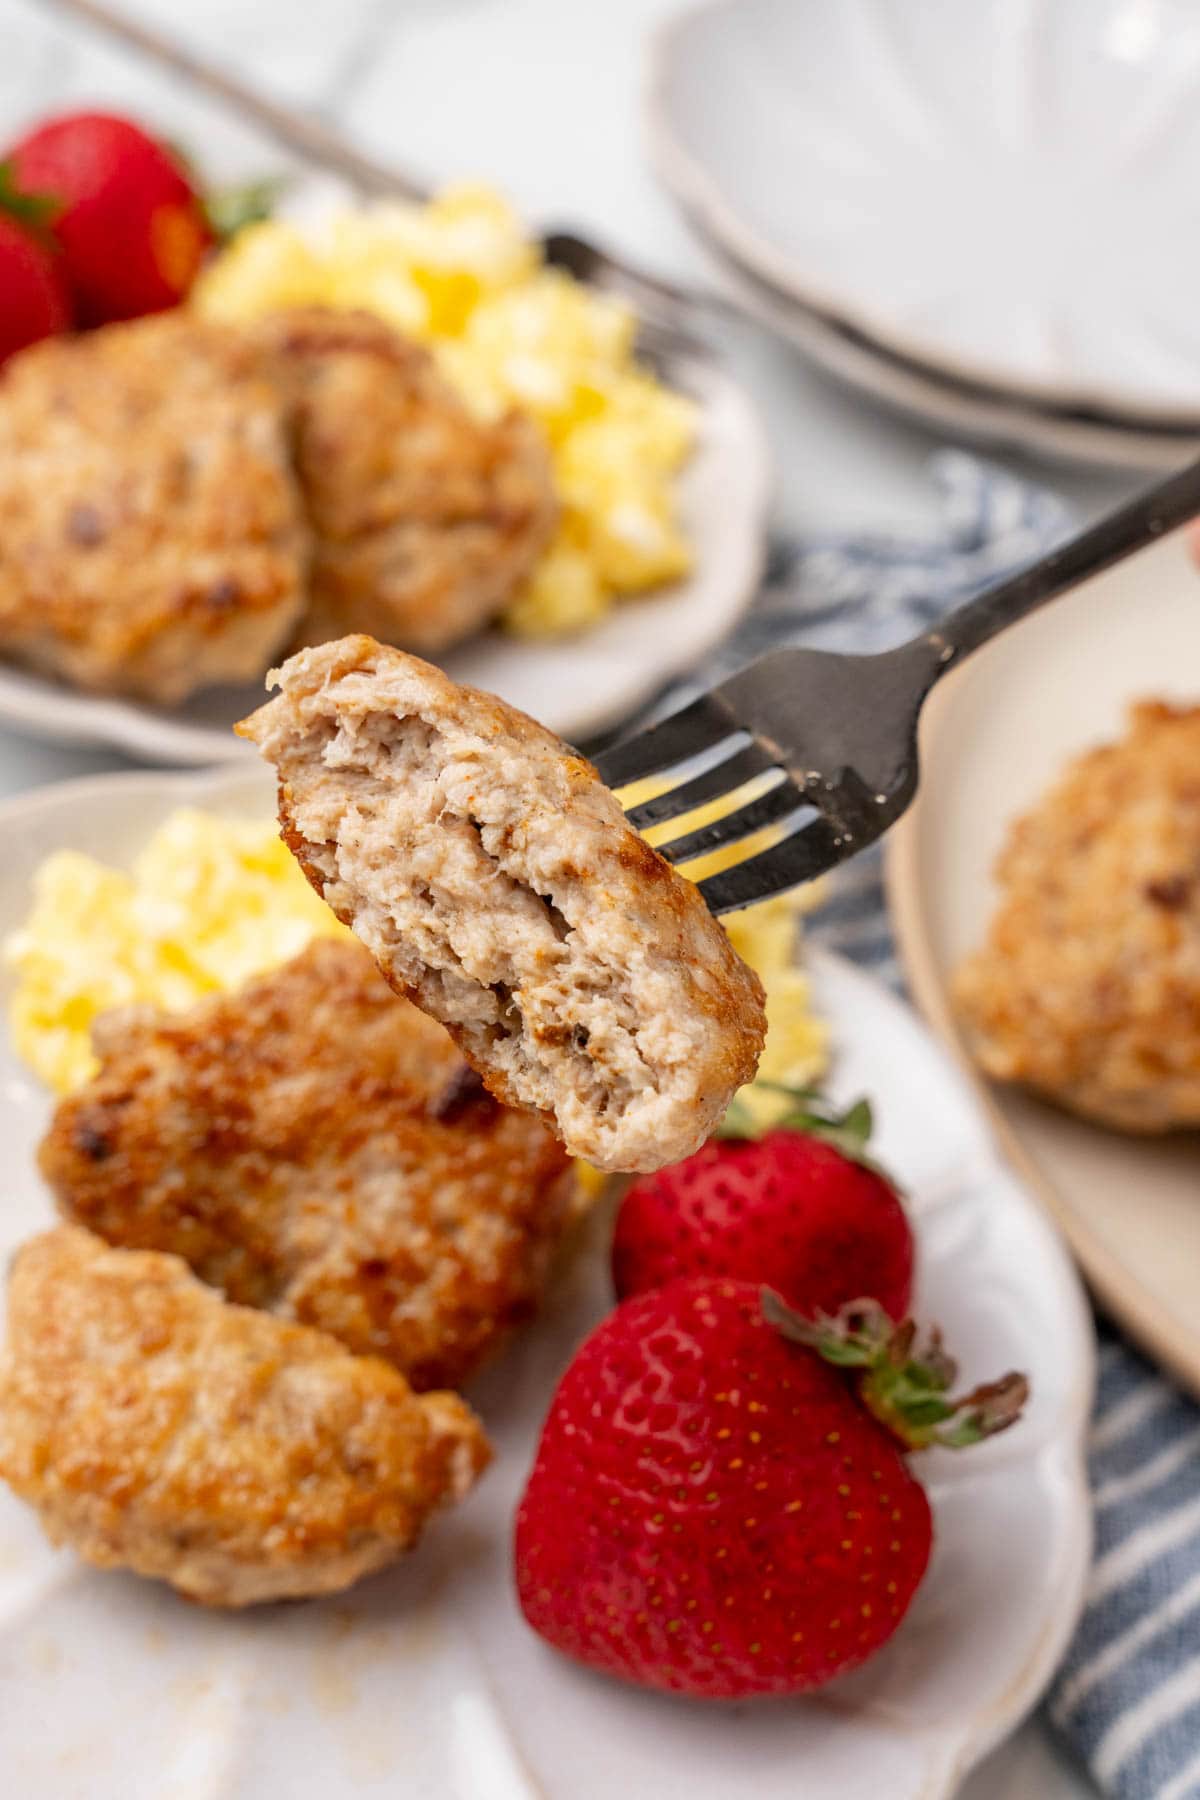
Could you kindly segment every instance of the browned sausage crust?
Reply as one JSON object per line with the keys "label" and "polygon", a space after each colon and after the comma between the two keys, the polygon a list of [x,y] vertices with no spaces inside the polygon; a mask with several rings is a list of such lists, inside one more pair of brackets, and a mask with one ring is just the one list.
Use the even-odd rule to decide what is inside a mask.
{"label": "browned sausage crust", "polygon": [[368,314],[312,308],[280,313],[248,328],[268,376],[287,404],[296,468],[315,538],[307,608],[297,630],[298,643],[315,643],[356,630],[426,653],[442,650],[469,636],[494,617],[533,567],[554,530],[557,508],[547,445],[533,421],[513,410],[491,424],[475,419],[440,375],[430,355]]}
{"label": "browned sausage crust", "polygon": [[254,679],[290,636],[303,607],[310,538],[291,462],[283,399],[261,373],[261,355],[237,334],[179,312],[46,341],[13,358],[0,377],[0,652],[88,689],[174,703],[207,684]]}
{"label": "browned sausage crust", "polygon": [[1079,1113],[1126,1131],[1147,1132],[1200,1125],[1200,710],[1150,701],[1133,708],[1125,736],[1076,759],[1038,804],[1014,826],[996,870],[1001,896],[985,942],[957,973],[956,996],[975,1052],[989,1075],[1025,1084]]}
{"label": "browned sausage crust", "polygon": [[166,1580],[192,1599],[221,1607],[333,1592],[384,1565],[413,1544],[431,1513],[466,1494],[488,1459],[487,1441],[469,1408],[454,1394],[413,1395],[400,1373],[378,1359],[352,1356],[327,1335],[225,1303],[172,1256],[108,1248],[82,1229],[62,1226],[29,1242],[16,1257],[9,1284],[7,1345],[0,1367],[0,1476],[38,1511],[49,1536],[101,1567],[124,1566]]}
{"label": "browned sausage crust", "polygon": [[512,1326],[533,1312],[572,1215],[574,1176],[563,1148],[542,1124],[491,1099],[442,1028],[393,993],[356,940],[321,939],[279,971],[176,1017],[141,1011],[103,1018],[96,1035],[102,1068],[89,1085],[60,1104],[42,1148],[40,1164],[64,1214],[116,1244],[175,1253],[232,1300],[327,1330],[353,1351],[377,1353],[395,1363],[417,1388],[460,1385]]}

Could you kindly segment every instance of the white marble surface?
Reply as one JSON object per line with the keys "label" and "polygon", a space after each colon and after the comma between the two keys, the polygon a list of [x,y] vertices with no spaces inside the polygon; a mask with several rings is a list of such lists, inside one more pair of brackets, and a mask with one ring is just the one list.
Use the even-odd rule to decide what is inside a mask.
{"label": "white marble surface", "polygon": [[[609,0],[594,7],[549,0],[281,0],[128,0],[131,6],[284,97],[314,107],[423,180],[480,174],[503,185],[534,220],[576,223],[668,273],[702,277],[705,260],[644,168],[638,112],[644,36],[678,0]],[[778,459],[777,517],[791,527],[920,523],[931,504],[923,464],[938,440],[845,394],[785,350],[752,336],[729,344],[730,355],[765,411]],[[135,109],[220,177],[277,167],[281,159],[235,119],[29,0],[0,0],[0,140],[49,109],[91,101]],[[1083,1800],[1094,1791],[1063,1761],[1040,1724],[1029,1725],[965,1784],[963,1800]],[[0,732],[0,794],[121,764],[120,758],[34,745]],[[1087,513],[1131,490],[1134,480],[1053,470],[1050,477]]]}

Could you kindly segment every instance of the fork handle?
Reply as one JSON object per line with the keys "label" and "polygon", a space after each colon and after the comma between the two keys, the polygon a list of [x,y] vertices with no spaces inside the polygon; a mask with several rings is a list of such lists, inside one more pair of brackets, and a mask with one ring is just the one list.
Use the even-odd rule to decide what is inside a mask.
{"label": "fork handle", "polygon": [[40,0],[45,9],[77,19],[127,46],[252,120],[269,137],[305,161],[329,169],[361,193],[374,197],[428,200],[429,191],[395,169],[375,162],[312,114],[277,103],[220,66],[210,62],[152,26],[100,0]]}
{"label": "fork handle", "polygon": [[1200,459],[1149,489],[1025,569],[990,588],[945,617],[922,641],[938,651],[939,675],[1013,623],[1200,514],[1200,464]]}

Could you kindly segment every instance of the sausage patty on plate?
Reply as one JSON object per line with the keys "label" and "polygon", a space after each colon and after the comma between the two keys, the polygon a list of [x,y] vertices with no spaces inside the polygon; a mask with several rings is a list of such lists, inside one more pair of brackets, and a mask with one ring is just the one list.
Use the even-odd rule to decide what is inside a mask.
{"label": "sausage patty on plate", "polygon": [[574,1177],[565,1151],[543,1124],[493,1101],[444,1030],[392,991],[357,940],[322,938],[283,968],[176,1016],[143,1009],[102,1017],[94,1034],[102,1069],[86,1087],[60,1103],[41,1151],[41,1166],[64,1214],[115,1244],[175,1253],[228,1298],[328,1331],[353,1351],[386,1356],[419,1388],[459,1385],[511,1327],[536,1309],[552,1259],[573,1217]]}
{"label": "sausage patty on plate", "polygon": [[260,352],[236,333],[179,311],[71,337],[47,339],[11,359],[0,375],[0,653],[85,689],[174,704],[206,685],[255,679],[290,637],[304,605],[310,536],[292,463],[283,398],[262,373]]}
{"label": "sausage patty on plate", "polygon": [[338,1591],[411,1547],[431,1513],[465,1495],[488,1460],[487,1440],[470,1409],[453,1393],[416,1396],[399,1373],[379,1359],[353,1356],[327,1335],[224,1302],[173,1256],[109,1248],[84,1230],[63,1226],[37,1237],[17,1252],[8,1287],[8,1343],[0,1364],[0,1477],[37,1510],[48,1535],[100,1567],[130,1567],[208,1605],[231,1606]]}
{"label": "sausage patty on plate", "polygon": [[473,634],[495,616],[530,571],[551,536],[558,516],[547,446],[537,425],[515,410],[490,423],[475,419],[439,373],[430,355],[367,313],[310,308],[275,314],[248,328],[268,375],[287,403],[296,469],[315,536],[307,606],[296,640],[313,644],[357,630],[424,653],[439,652]]}
{"label": "sausage patty on plate", "polygon": [[1076,758],[1044,797],[1014,826],[997,866],[999,903],[983,945],[959,969],[954,989],[970,1041],[983,1068],[996,1079],[1022,1083],[1078,1113],[1125,1131],[1147,1133],[1200,1125],[1200,709],[1148,701],[1132,708],[1125,736]]}

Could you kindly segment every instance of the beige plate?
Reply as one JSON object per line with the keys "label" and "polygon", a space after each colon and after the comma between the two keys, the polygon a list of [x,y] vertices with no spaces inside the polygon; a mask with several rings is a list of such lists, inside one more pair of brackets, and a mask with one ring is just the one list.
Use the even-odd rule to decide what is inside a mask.
{"label": "beige plate", "polygon": [[[990,872],[1010,821],[1041,793],[1070,755],[1119,731],[1127,702],[1144,695],[1200,701],[1200,581],[1177,534],[1055,604],[977,655],[932,698],[923,721],[921,798],[890,840],[889,893],[901,953],[914,997],[938,1034],[961,1055],[962,1047],[946,994],[950,971],[982,935],[994,901]],[[1111,1133],[976,1076],[1012,1157],[1060,1224],[1102,1304],[1193,1390],[1200,1394],[1200,1138],[1192,1134],[1150,1140]]]}

